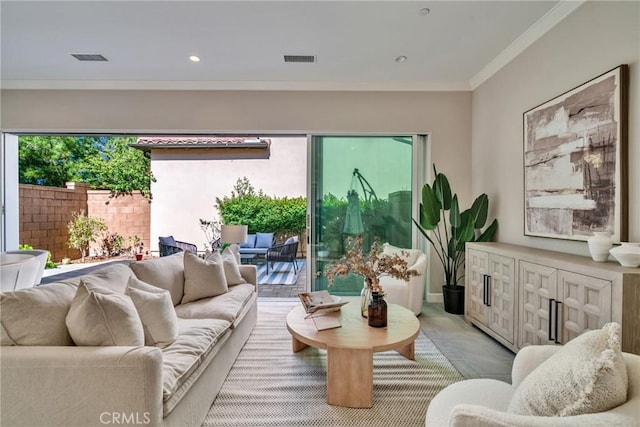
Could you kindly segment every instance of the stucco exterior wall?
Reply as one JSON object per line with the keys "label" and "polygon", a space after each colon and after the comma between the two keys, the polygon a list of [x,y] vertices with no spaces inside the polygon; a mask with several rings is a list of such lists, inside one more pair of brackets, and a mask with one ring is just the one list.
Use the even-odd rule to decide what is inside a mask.
{"label": "stucco exterior wall", "polygon": [[151,249],[154,253],[158,251],[158,237],[172,235],[178,240],[195,244],[201,252],[205,250],[205,236],[200,227],[199,219],[217,220],[216,198],[230,196],[234,186],[239,178],[247,177],[256,190],[262,190],[266,195],[281,197],[298,197],[306,195],[306,137],[281,137],[271,138],[270,156],[265,158],[257,153],[244,153],[245,148],[225,149],[152,149],[151,168],[157,180],[151,187],[153,198],[151,212]]}

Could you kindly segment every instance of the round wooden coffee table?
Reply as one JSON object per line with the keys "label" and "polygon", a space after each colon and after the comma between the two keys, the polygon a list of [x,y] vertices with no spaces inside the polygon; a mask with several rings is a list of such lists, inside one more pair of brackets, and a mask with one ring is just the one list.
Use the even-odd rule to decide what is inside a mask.
{"label": "round wooden coffee table", "polygon": [[410,310],[395,304],[388,304],[388,322],[385,328],[368,327],[367,319],[361,317],[359,301],[354,298],[339,311],[325,314],[339,319],[342,325],[338,328],[318,331],[313,320],[307,316],[302,305],[296,306],[287,316],[286,322],[288,331],[292,334],[292,351],[297,352],[309,346],[327,350],[327,402],[332,405],[356,408],[370,408],[373,402],[373,353],[394,350],[413,361],[415,340],[419,333],[419,321]]}

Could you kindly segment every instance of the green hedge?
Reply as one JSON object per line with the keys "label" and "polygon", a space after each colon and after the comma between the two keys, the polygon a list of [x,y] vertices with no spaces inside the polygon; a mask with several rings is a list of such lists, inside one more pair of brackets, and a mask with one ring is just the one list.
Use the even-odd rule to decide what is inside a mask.
{"label": "green hedge", "polygon": [[222,200],[218,200],[218,206],[223,224],[247,224],[249,233],[264,232],[274,232],[280,241],[289,236],[294,235],[302,236],[306,226],[306,198],[302,197],[290,198],[277,198],[260,194],[258,195],[249,195],[226,197]]}

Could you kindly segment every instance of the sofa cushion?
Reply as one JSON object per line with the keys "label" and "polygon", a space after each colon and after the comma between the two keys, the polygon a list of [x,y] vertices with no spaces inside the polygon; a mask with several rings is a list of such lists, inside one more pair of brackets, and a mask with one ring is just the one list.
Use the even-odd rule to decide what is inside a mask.
{"label": "sofa cushion", "polygon": [[226,247],[223,251],[221,255],[222,257],[224,272],[226,280],[228,286],[232,286],[248,282],[240,275],[239,265],[236,254],[232,252],[231,247]]}
{"label": "sofa cushion", "polygon": [[218,296],[180,305],[176,307],[176,312],[179,318],[189,318],[196,319],[209,318],[222,319],[230,322],[234,322],[242,312],[244,308],[255,294],[255,288],[253,284],[246,283],[231,287],[227,293]]}
{"label": "sofa cushion", "polygon": [[130,265],[131,270],[135,273],[136,277],[144,282],[169,291],[174,305],[179,304],[183,298],[184,288],[184,252],[180,252],[169,256],[142,261],[132,262]]}
{"label": "sofa cushion", "polygon": [[[76,292],[76,287],[65,283],[54,283],[0,294],[0,345],[49,346],[63,346],[74,345],[66,326],[65,321],[72,300]],[[37,315],[27,315],[30,313],[37,313]]]}
{"label": "sofa cushion", "polygon": [[182,304],[188,303],[194,301],[223,294],[227,292],[228,288],[224,272],[223,262],[220,253],[216,251],[210,255],[207,260],[202,259],[195,255],[187,252],[184,257],[185,278],[184,295],[182,299]]}
{"label": "sofa cushion", "polygon": [[96,285],[89,280],[83,280],[78,287],[66,318],[66,325],[75,344],[79,346],[144,346],[144,332],[142,324],[135,307],[130,297]]}
{"label": "sofa cushion", "polygon": [[248,233],[246,242],[242,243],[239,244],[240,248],[254,248],[256,245],[256,234],[249,234]]}
{"label": "sofa cushion", "polygon": [[163,349],[162,379],[163,393],[163,407],[165,416],[175,407],[184,393],[179,396],[173,396],[185,382],[192,384],[198,379],[190,376],[202,363],[209,363],[210,359],[217,352],[216,345],[230,327],[230,322],[218,319],[179,319],[179,333],[177,339],[171,344]]}
{"label": "sofa cushion", "polygon": [[251,254],[262,255],[266,254],[269,248],[240,248],[240,253],[243,254]]}
{"label": "sofa cushion", "polygon": [[413,266],[422,252],[417,249],[407,249],[396,247],[388,243],[384,243],[382,246],[382,254],[385,255],[398,256],[402,259],[407,262],[407,267]]}
{"label": "sofa cushion", "polygon": [[258,248],[269,248],[272,246],[274,233],[256,233],[256,242],[255,247]]}
{"label": "sofa cushion", "polygon": [[135,306],[143,326],[145,339],[145,345],[164,347],[168,345],[174,341],[178,334],[178,319],[172,302],[170,293],[166,290],[150,285],[133,276],[129,279],[127,293],[131,298]]}
{"label": "sofa cushion", "polygon": [[627,398],[628,377],[625,363],[622,356],[620,340],[620,325],[616,323],[608,323],[601,329],[586,332],[570,341],[526,376],[515,392],[509,407],[509,412],[521,415],[548,416],[569,416],[607,411],[625,402]]}
{"label": "sofa cushion", "polygon": [[131,261],[115,261],[104,267],[95,270],[87,274],[67,279],[60,280],[60,282],[71,284],[78,286],[82,280],[88,279],[94,284],[114,291],[122,294],[126,291],[126,287],[129,279],[134,274],[129,265]]}

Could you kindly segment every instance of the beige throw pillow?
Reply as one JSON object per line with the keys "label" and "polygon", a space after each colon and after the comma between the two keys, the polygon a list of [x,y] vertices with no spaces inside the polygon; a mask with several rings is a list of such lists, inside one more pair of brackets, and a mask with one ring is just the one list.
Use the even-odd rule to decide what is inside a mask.
{"label": "beige throw pillow", "polygon": [[570,341],[556,353],[541,364],[528,375],[517,388],[511,401],[508,411],[515,414],[541,416],[569,416],[606,411],[626,402],[628,382],[626,366],[622,356],[620,342],[620,325],[616,323],[608,323],[601,329],[586,332]]}
{"label": "beige throw pillow", "polygon": [[184,278],[184,252],[180,252],[173,255],[163,257],[144,261],[132,262],[130,266],[137,278],[144,282],[169,291],[171,295],[172,301],[174,306],[180,303],[183,297],[185,276]]}
{"label": "beige throw pillow", "polygon": [[142,324],[135,307],[130,297],[96,285],[83,279],[78,287],[66,318],[66,325],[75,344],[79,346],[144,346],[144,333]]}
{"label": "beige throw pillow", "polygon": [[182,299],[182,304],[198,300],[204,298],[211,297],[226,293],[228,291],[228,287],[225,276],[222,257],[219,252],[214,252],[207,260],[201,259],[196,255],[189,253],[185,253],[184,258],[184,274],[185,278],[184,295]]}
{"label": "beige throw pillow", "polygon": [[61,346],[74,345],[65,324],[65,320],[76,291],[76,287],[65,283],[54,283],[0,294],[0,345],[47,346]]}
{"label": "beige throw pillow", "polygon": [[129,280],[127,289],[127,293],[131,298],[136,308],[144,329],[145,345],[153,346],[164,347],[172,343],[177,337],[179,332],[177,315],[173,305],[170,293],[166,290],[150,285],[133,276]]}
{"label": "beige throw pillow", "polygon": [[[241,275],[238,262],[237,261],[236,254],[232,252],[231,245],[223,250],[221,255],[222,259],[225,276],[228,286],[233,286],[235,285],[247,283],[245,279]],[[208,260],[216,258],[215,257],[213,252],[207,259]]]}

